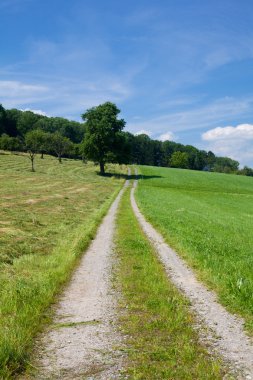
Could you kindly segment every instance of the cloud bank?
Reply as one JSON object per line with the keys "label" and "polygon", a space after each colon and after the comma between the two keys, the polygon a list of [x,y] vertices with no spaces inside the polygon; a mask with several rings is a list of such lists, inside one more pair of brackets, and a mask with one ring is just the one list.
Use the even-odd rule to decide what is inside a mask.
{"label": "cloud bank", "polygon": [[238,126],[232,127],[234,126],[218,127],[210,130],[202,134],[202,140],[208,142],[208,149],[212,150],[216,154],[224,156],[228,156],[239,161],[241,165],[245,165],[246,163],[251,162],[251,166],[253,166],[253,124],[239,124]]}
{"label": "cloud bank", "polygon": [[227,139],[231,140],[236,139],[244,140],[253,139],[253,125],[249,124],[241,124],[235,127],[230,126],[224,127],[218,127],[213,129],[206,132],[202,135],[203,140],[208,141],[214,141]]}
{"label": "cloud bank", "polygon": [[29,111],[42,116],[48,116],[49,118],[49,115],[45,112],[41,110],[38,110],[26,108],[27,109],[21,109],[21,111]]}

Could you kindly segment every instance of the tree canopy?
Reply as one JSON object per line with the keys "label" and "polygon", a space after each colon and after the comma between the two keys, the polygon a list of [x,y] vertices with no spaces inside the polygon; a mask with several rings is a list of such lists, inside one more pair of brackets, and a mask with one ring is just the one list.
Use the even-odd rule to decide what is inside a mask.
{"label": "tree canopy", "polygon": [[86,124],[86,133],[83,145],[83,151],[87,158],[99,164],[100,166],[100,173],[104,175],[105,169],[105,163],[110,162],[121,162],[121,151],[120,147],[124,145],[124,137],[121,133],[125,125],[125,120],[117,118],[120,111],[116,106],[116,105],[110,102],[107,102],[103,104],[87,110],[82,116],[82,117]]}
{"label": "tree canopy", "polygon": [[60,134],[60,132],[56,132],[52,134],[51,135],[51,141],[50,146],[53,152],[57,155],[60,164],[61,162],[62,164],[62,158],[63,154],[68,153],[71,149],[73,144],[71,143],[70,139],[67,138]]}

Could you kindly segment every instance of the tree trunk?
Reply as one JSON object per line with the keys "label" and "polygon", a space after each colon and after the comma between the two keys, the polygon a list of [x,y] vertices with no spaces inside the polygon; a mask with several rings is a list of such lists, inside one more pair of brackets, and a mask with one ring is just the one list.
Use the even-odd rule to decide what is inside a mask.
{"label": "tree trunk", "polygon": [[34,163],[34,158],[32,155],[31,159],[32,167],[32,172],[35,172]]}
{"label": "tree trunk", "polygon": [[105,173],[105,167],[104,162],[100,162],[100,174],[104,175]]}
{"label": "tree trunk", "polygon": [[41,159],[44,159],[44,152],[41,152]]}
{"label": "tree trunk", "polygon": [[60,163],[62,163],[62,160],[61,155],[58,155],[59,164]]}

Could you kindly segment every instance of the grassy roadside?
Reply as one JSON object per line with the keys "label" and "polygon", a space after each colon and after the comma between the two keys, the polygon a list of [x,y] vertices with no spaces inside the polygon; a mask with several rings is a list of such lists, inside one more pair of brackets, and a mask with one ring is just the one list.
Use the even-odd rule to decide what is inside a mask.
{"label": "grassy roadside", "polygon": [[253,237],[252,232],[253,222],[253,178],[240,176],[175,169],[148,167],[143,166],[139,168],[145,179],[140,180],[136,195],[137,202],[141,210],[149,222],[163,235],[165,239],[191,266],[196,272],[200,280],[216,291],[221,303],[233,313],[237,313],[245,318],[247,331],[253,335],[253,258],[252,251]]}
{"label": "grassy roadside", "polygon": [[121,289],[123,295],[121,306],[124,311],[121,320],[122,330],[128,335],[128,366],[126,372],[132,380],[143,379],[147,380],[172,379],[221,379],[223,374],[219,361],[210,357],[198,341],[197,335],[192,326],[193,319],[187,308],[187,302],[168,280],[165,273],[152,248],[140,228],[131,208],[129,197],[129,189],[123,196],[117,218],[116,250],[119,260],[118,285]]}
{"label": "grassy roadside", "polygon": [[[0,174],[4,181],[1,190],[2,194],[1,201],[13,202],[10,207],[0,203],[0,220],[6,227],[0,228],[1,251],[0,272],[0,379],[10,379],[27,365],[35,336],[50,317],[48,307],[56,298],[61,288],[65,284],[83,252],[95,234],[97,228],[120,189],[123,180],[99,177],[94,171],[94,166],[88,165],[84,167],[81,163],[69,160],[60,167],[55,159],[46,158],[49,162],[39,161],[37,165],[37,173],[31,173],[23,170],[24,158],[9,156],[6,161],[2,172],[0,164]],[[10,246],[16,242],[18,248],[14,254]],[[37,200],[28,204],[27,199]],[[35,218],[36,222],[32,223],[31,218]],[[9,253],[13,254],[8,261]],[[29,246],[30,252],[25,249]]]}
{"label": "grassy roadside", "polygon": [[118,192],[115,192],[112,196],[94,215],[93,220],[88,224],[82,224],[57,247],[48,258],[32,256],[24,256],[13,264],[12,273],[2,273],[0,277],[1,281],[1,311],[0,332],[1,336],[0,351],[0,378],[5,379],[12,378],[12,375],[23,369],[25,365],[29,362],[30,351],[32,348],[34,337],[48,320],[49,316],[47,308],[55,299],[61,288],[69,278],[74,268],[78,262],[78,258],[87,247],[94,236],[98,226]]}

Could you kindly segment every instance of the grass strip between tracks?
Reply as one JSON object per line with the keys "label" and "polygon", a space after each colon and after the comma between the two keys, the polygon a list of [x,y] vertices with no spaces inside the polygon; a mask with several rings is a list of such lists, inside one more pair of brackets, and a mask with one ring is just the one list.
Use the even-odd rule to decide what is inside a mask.
{"label": "grass strip between tracks", "polygon": [[198,341],[197,333],[192,326],[193,318],[188,309],[188,302],[168,280],[164,270],[153,249],[143,233],[132,211],[129,198],[129,190],[127,190],[122,199],[117,218],[116,248],[119,259],[118,283],[123,295],[120,306],[124,310],[120,321],[123,332],[128,336],[127,340],[128,362],[126,371],[130,379],[157,379],[221,379],[224,375],[222,367],[218,359],[210,357],[206,350]]}

